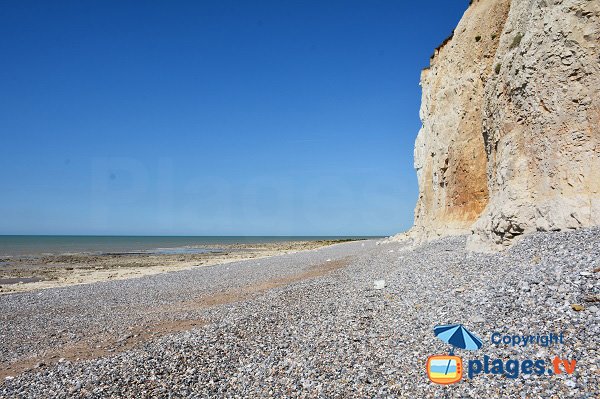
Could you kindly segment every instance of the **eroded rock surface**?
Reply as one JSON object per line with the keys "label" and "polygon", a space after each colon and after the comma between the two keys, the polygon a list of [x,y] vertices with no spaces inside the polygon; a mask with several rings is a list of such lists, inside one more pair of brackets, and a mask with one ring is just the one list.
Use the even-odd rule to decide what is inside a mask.
{"label": "eroded rock surface", "polygon": [[420,190],[412,235],[422,239],[472,231],[469,246],[473,249],[501,248],[511,243],[514,238],[531,231],[570,229],[600,224],[600,2],[584,0],[480,0],[470,5],[453,34],[432,56],[430,68],[423,71],[421,79],[423,94],[421,109],[422,127],[415,143],[415,162]]}

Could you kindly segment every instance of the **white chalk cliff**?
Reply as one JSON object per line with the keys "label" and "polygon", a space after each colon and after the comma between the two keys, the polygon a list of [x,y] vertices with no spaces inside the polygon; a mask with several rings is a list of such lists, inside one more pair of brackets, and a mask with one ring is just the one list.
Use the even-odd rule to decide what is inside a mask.
{"label": "white chalk cliff", "polygon": [[417,136],[414,153],[419,186],[419,197],[415,211],[415,221],[410,236],[427,239],[453,234],[470,233],[469,246],[473,249],[499,249],[511,244],[514,238],[533,231],[572,229],[600,224],[600,0],[481,0],[472,2],[450,38],[436,50],[421,77],[422,101],[420,115],[423,125]]}

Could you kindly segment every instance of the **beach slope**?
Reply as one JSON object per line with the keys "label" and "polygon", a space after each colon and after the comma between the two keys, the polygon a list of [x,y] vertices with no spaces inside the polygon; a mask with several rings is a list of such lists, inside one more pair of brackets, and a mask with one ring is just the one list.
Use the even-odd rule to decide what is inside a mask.
{"label": "beach slope", "polygon": [[[568,232],[534,233],[502,253],[484,254],[467,252],[465,236],[449,237],[413,247],[409,241],[378,244],[374,241],[352,242],[299,253],[130,279],[0,296],[0,353],[1,365],[0,397],[357,397],[521,397],[591,397],[599,392],[599,290],[600,228]],[[483,347],[475,353],[457,349],[456,355],[463,357],[465,375],[461,381],[448,387],[429,382],[424,365],[431,354],[447,354],[451,348],[433,335],[433,326],[461,322],[482,339]],[[482,373],[467,376],[467,361],[488,356],[492,359],[544,359],[549,365],[555,356],[577,360],[573,374],[548,375],[520,374],[516,378]],[[510,335],[563,333],[564,343],[548,346],[536,344],[515,347],[490,342],[494,332]],[[374,290],[374,280],[386,280],[384,289]]]}

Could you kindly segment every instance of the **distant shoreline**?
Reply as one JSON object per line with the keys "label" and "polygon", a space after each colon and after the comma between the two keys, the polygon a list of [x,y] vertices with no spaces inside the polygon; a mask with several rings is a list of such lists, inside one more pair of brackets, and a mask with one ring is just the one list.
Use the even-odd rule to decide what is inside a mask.
{"label": "distant shoreline", "polygon": [[[131,249],[127,251],[97,253],[89,252],[4,256],[0,255],[0,295],[103,281],[120,280],[175,271],[252,259],[260,259],[280,255],[315,249],[339,243],[364,239],[364,237],[327,239],[275,241],[266,241],[268,237],[254,237],[250,243],[207,243],[203,245],[192,245],[168,248],[156,248],[141,250]],[[265,242],[258,242],[260,238]],[[209,239],[214,241],[214,236]]]}
{"label": "distant shoreline", "polygon": [[281,243],[307,241],[350,241],[362,239],[377,239],[383,236],[240,236],[155,236],[113,235],[0,235],[0,262],[5,258],[12,258],[18,256],[61,255],[103,255],[116,253],[147,254],[160,254],[165,251],[192,250],[217,249],[223,246],[245,246],[253,244]]}

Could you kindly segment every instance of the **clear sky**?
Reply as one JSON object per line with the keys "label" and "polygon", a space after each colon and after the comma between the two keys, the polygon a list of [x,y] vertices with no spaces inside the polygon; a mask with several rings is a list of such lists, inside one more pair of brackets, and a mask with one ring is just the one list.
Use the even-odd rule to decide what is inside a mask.
{"label": "clear sky", "polygon": [[413,165],[413,143],[419,128],[420,70],[428,65],[433,49],[449,35],[466,9],[469,0],[393,1],[325,1],[45,1],[14,0],[0,2],[0,234],[272,235],[387,235],[410,228],[418,190]]}

